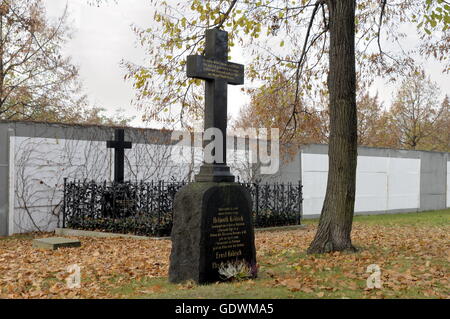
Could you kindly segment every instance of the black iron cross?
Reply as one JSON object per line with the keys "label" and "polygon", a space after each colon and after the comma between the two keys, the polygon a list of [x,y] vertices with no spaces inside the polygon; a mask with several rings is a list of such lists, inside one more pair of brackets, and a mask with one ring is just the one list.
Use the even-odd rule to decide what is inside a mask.
{"label": "black iron cross", "polygon": [[[205,80],[205,98],[204,129],[215,128],[220,130],[223,137],[222,141],[214,138],[215,147],[222,147],[223,151],[223,160],[212,164],[203,164],[199,173],[196,177],[196,181],[233,182],[234,178],[226,164],[227,105],[227,84],[240,85],[244,84],[244,65],[228,62],[228,33],[219,29],[218,28],[206,30],[206,40],[205,55],[192,55],[187,57],[187,76],[193,78]],[[208,141],[204,141],[205,146]]]}
{"label": "black iron cross", "polygon": [[124,149],[132,149],[132,143],[124,141],[124,129],[115,129],[115,141],[107,141],[107,148],[115,148],[114,167],[114,181],[118,183],[123,183],[124,179]]}

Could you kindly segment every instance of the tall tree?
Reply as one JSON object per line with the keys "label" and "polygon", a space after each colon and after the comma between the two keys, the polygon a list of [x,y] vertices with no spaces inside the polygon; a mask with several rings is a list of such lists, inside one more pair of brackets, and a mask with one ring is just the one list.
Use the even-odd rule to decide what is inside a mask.
{"label": "tall tree", "polygon": [[329,170],[326,194],[320,218],[318,230],[313,241],[308,249],[308,253],[319,253],[346,250],[354,250],[351,239],[351,230],[354,210],[356,179],[357,151],[357,122],[356,99],[355,41],[355,0],[329,0],[327,4],[329,12],[329,25],[330,41],[328,86],[330,97],[329,109],[330,113],[329,162]]}
{"label": "tall tree", "polygon": [[[272,80],[258,88],[246,90],[250,97],[250,102],[241,109],[237,119],[234,124],[234,128],[253,127],[258,128],[283,127],[288,120],[290,114],[285,112],[289,107],[289,97],[295,93],[295,86],[292,82],[286,81],[281,73]],[[357,90],[358,145],[370,146],[393,147],[397,146],[394,138],[389,136],[389,131],[387,126],[388,112],[383,110],[383,106],[379,99],[378,92],[373,97],[364,87]],[[321,106],[326,105],[325,96],[316,103],[309,102],[314,106],[301,106],[302,114],[296,119],[297,124],[292,123],[290,127],[285,130],[289,133],[284,135],[281,144],[290,144],[301,145],[315,143],[328,143],[329,129],[329,114],[328,107],[322,108]],[[302,100],[302,104],[307,103]]]}
{"label": "tall tree", "polygon": [[440,131],[434,135],[434,143],[436,146],[434,150],[442,151],[446,152],[450,152],[450,99],[448,95],[446,95],[440,107],[445,111],[438,123]]}
{"label": "tall tree", "polygon": [[419,149],[436,150],[439,146],[439,141],[444,138],[448,137],[448,132],[446,127],[449,115],[448,97],[446,97],[442,103],[439,100],[439,87],[427,77],[424,71],[414,71],[403,80],[395,98],[393,105],[390,111],[392,126],[395,130],[400,147],[408,149]]}
{"label": "tall tree", "polygon": [[378,137],[380,129],[379,125],[380,119],[382,115],[382,106],[378,98],[378,92],[375,96],[371,96],[366,90],[357,92],[357,106],[358,128],[358,145],[373,146],[377,144],[379,138]]}
{"label": "tall tree", "polygon": [[65,117],[75,117],[80,106],[85,106],[86,101],[83,95],[79,94],[80,86],[77,80],[78,72],[76,66],[72,65],[69,58],[63,58],[61,51],[62,47],[68,38],[68,28],[66,23],[67,11],[55,22],[51,22],[46,18],[44,8],[41,0],[2,0],[0,4],[0,119],[25,119],[57,121]]}

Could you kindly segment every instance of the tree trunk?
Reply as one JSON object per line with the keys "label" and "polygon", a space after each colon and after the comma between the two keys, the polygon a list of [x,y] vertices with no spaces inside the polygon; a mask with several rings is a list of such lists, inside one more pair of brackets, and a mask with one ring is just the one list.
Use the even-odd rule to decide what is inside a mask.
{"label": "tree trunk", "polygon": [[351,233],[354,210],[356,177],[357,153],[357,122],[356,99],[355,46],[355,0],[328,0],[330,42],[328,83],[329,95],[330,126],[329,149],[329,167],[327,189],[317,232],[313,241],[308,249],[308,253],[322,253],[334,251],[355,250],[351,241]]}
{"label": "tree trunk", "polygon": [[5,79],[4,70],[4,60],[3,62],[4,56],[4,49],[3,22],[3,13],[0,13],[0,115],[4,112],[3,107],[4,99],[3,101],[4,95],[4,77]]}

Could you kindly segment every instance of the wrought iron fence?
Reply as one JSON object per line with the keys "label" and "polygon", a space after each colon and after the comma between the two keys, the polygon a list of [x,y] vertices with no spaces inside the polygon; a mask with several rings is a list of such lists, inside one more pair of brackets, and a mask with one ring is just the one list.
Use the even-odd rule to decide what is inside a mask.
{"label": "wrought iron fence", "polygon": [[[172,226],[172,208],[174,197],[178,190],[186,184],[185,182],[169,182],[165,181],[133,183],[129,182],[121,183],[99,183],[92,181],[69,181],[65,178],[64,185],[63,214],[62,227],[89,230],[96,230],[119,233],[130,233],[138,235],[155,236],[169,236]],[[265,227],[295,225],[301,224],[302,186],[300,182],[298,184],[286,183],[240,183],[249,190],[252,197],[254,223],[255,227]]]}

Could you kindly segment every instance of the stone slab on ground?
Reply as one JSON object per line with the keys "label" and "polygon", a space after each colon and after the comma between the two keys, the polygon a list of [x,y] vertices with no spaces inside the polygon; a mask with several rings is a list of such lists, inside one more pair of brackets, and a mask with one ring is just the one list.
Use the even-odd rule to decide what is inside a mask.
{"label": "stone slab on ground", "polygon": [[55,250],[59,248],[66,247],[79,247],[81,246],[81,242],[79,240],[60,237],[51,237],[47,238],[33,239],[33,247],[38,248],[48,249]]}
{"label": "stone slab on ground", "polygon": [[61,236],[74,236],[78,237],[80,236],[84,237],[105,238],[118,238],[141,239],[147,239],[166,240],[170,240],[170,236],[164,237],[152,237],[136,235],[127,234],[113,233],[98,231],[93,231],[81,230],[66,228],[58,228],[55,230],[55,234]]}

